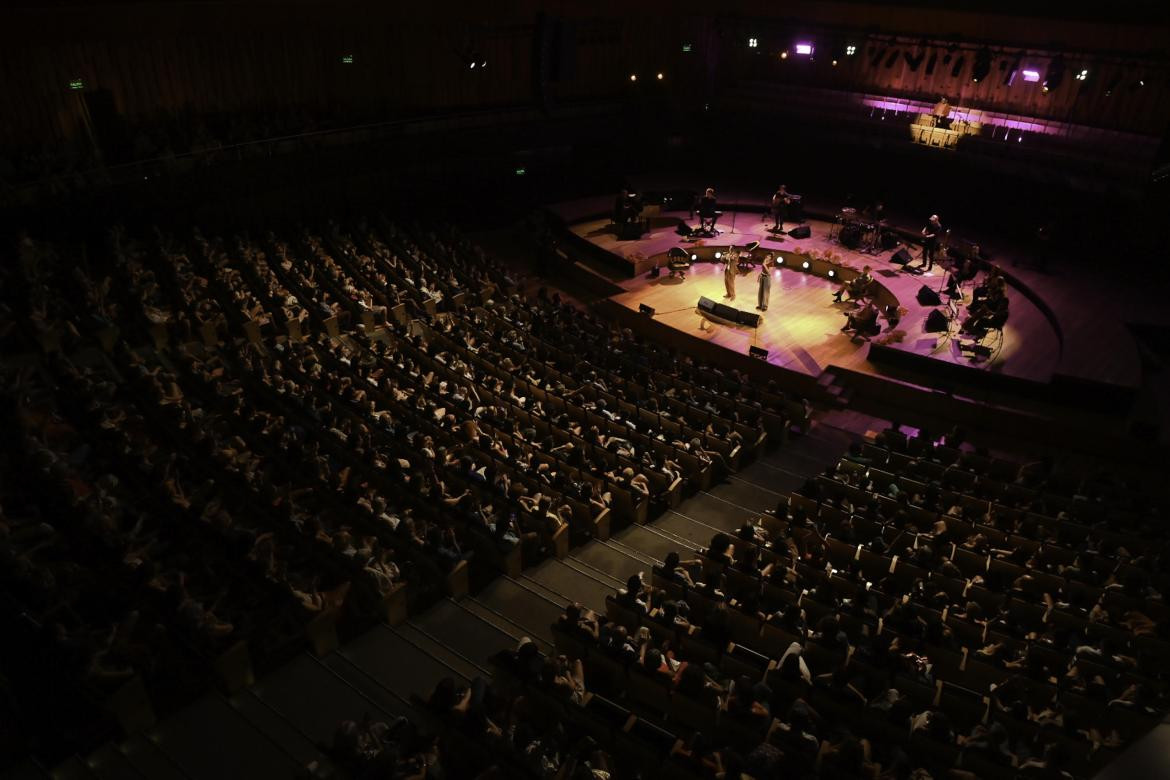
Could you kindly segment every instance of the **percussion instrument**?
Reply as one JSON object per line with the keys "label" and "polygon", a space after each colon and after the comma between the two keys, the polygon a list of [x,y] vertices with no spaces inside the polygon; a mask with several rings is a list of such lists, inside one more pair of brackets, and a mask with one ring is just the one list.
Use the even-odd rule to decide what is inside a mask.
{"label": "percussion instrument", "polygon": [[839,234],[839,240],[840,244],[851,249],[856,249],[860,246],[862,238],[862,231],[861,226],[855,222],[843,226]]}

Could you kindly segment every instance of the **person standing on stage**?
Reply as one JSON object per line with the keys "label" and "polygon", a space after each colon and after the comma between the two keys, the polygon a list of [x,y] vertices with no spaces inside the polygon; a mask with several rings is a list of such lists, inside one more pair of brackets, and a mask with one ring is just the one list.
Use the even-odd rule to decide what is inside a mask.
{"label": "person standing on stage", "polygon": [[923,266],[926,271],[932,270],[937,251],[943,230],[938,215],[931,215],[927,224],[922,230],[923,242]]}
{"label": "person standing on stage", "polygon": [[773,261],[773,257],[770,252],[764,257],[758,279],[758,300],[757,309],[763,311],[767,311],[770,297],[771,277],[771,269]]}
{"label": "person standing on stage", "polygon": [[782,184],[772,197],[771,204],[771,212],[775,222],[773,230],[778,231],[782,231],[787,215],[787,208],[791,201],[786,185]]}
{"label": "person standing on stage", "polygon": [[731,300],[735,300],[735,284],[738,271],[737,267],[738,253],[734,251],[734,247],[730,247],[723,257],[724,263],[724,269],[725,297]]}

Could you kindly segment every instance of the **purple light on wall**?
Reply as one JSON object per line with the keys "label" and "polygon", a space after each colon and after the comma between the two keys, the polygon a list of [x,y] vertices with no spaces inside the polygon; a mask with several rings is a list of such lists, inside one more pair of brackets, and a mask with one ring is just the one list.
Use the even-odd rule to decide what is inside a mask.
{"label": "purple light on wall", "polygon": [[1024,69],[1022,72],[1022,76],[1025,82],[1034,83],[1040,81],[1040,75],[1038,71],[1029,69]]}
{"label": "purple light on wall", "polygon": [[797,55],[812,55],[813,51],[813,45],[810,43],[797,43],[794,48]]}

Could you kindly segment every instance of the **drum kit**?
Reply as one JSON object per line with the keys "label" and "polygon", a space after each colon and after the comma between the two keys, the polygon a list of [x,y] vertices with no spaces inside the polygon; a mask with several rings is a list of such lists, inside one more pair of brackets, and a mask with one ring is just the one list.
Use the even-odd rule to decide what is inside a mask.
{"label": "drum kit", "polygon": [[897,242],[896,236],[886,228],[889,228],[885,219],[867,220],[852,207],[843,207],[838,214],[830,231],[829,238],[850,249],[868,254],[878,254],[884,249],[891,248],[889,241]]}

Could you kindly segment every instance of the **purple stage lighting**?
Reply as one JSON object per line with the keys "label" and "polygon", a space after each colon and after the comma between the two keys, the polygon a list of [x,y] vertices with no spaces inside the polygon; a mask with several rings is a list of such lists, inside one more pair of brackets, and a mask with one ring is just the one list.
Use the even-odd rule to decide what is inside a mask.
{"label": "purple stage lighting", "polygon": [[1025,69],[1021,71],[1024,82],[1034,83],[1040,81],[1040,74],[1038,71],[1030,69]]}
{"label": "purple stage lighting", "polygon": [[795,52],[799,55],[812,55],[813,51],[813,45],[810,43],[797,43],[795,46]]}

